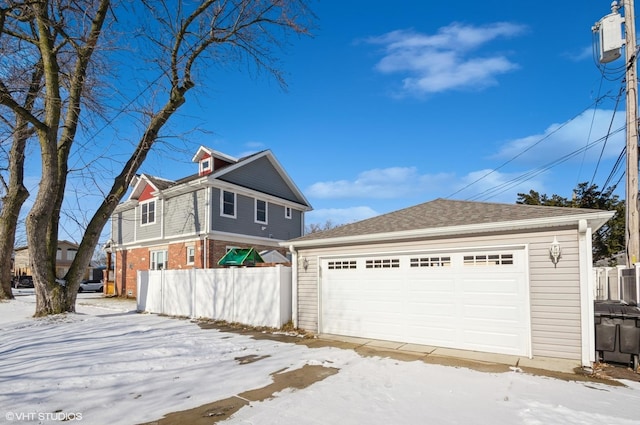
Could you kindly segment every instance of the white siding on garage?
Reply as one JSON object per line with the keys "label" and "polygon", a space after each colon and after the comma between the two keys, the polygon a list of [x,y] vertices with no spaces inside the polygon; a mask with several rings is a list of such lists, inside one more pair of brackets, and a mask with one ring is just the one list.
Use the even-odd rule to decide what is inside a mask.
{"label": "white siding on garage", "polygon": [[[524,245],[528,247],[529,286],[531,337],[531,355],[536,356],[543,356],[574,359],[580,359],[581,347],[581,330],[578,243],[576,229],[514,234],[477,236],[396,243],[373,244],[326,248],[300,249],[298,255],[300,264],[304,257],[309,262],[306,271],[299,264],[297,288],[298,297],[297,314],[299,328],[319,333],[318,258],[339,255],[360,255],[384,251],[388,253],[440,249],[463,249],[484,246],[513,245]],[[549,247],[555,235],[562,247],[562,256],[555,269],[549,258]]]}

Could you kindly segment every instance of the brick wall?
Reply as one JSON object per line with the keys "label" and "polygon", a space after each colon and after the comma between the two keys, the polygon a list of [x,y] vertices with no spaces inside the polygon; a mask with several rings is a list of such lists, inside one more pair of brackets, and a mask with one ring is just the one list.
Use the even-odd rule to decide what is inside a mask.
{"label": "brick wall", "polygon": [[[125,297],[137,297],[137,270],[149,270],[150,264],[150,251],[167,250],[168,254],[168,260],[167,269],[204,268],[205,264],[204,260],[205,250],[203,241],[199,240],[187,243],[178,243],[154,247],[139,248],[123,251],[116,251],[115,256],[116,265],[115,270],[115,280],[116,290],[119,295]],[[207,240],[208,246],[207,252],[209,268],[220,267],[216,264],[226,253],[229,246],[241,248],[253,248],[259,251],[275,248],[271,246],[260,246],[254,245],[250,246],[240,245],[231,241]],[[194,264],[187,264],[186,250],[188,246],[194,246],[195,250]],[[286,249],[277,248],[279,252],[286,256]]]}

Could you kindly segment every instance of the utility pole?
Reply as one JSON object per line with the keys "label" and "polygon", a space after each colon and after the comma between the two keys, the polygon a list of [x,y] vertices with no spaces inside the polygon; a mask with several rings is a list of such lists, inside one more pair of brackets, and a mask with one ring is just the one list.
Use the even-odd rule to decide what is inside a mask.
{"label": "utility pole", "polygon": [[627,267],[632,267],[639,260],[640,242],[640,224],[638,210],[638,120],[637,114],[638,98],[637,88],[638,86],[636,60],[636,40],[634,6],[634,0],[623,0],[625,32],[626,96],[626,228],[626,245]]}
{"label": "utility pole", "polygon": [[[622,0],[625,18],[622,18],[618,11],[620,7],[618,1],[613,1],[611,5],[612,13],[605,16],[591,29],[599,35],[600,63],[608,63],[620,58],[622,45],[625,44],[626,114],[626,207],[626,264],[628,268],[635,268],[635,264],[640,260],[640,218],[638,210],[638,116],[637,110],[638,106],[636,53],[637,49],[635,25],[634,0]],[[622,39],[622,27],[624,23],[625,39]]]}

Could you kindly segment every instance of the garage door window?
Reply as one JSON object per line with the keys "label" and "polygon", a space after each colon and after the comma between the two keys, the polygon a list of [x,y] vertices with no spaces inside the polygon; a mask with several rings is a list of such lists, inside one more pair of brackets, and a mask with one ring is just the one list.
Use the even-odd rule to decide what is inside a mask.
{"label": "garage door window", "polygon": [[447,256],[434,256],[432,257],[428,257],[410,258],[410,267],[451,267],[451,257]]}
{"label": "garage door window", "polygon": [[395,258],[396,259],[380,259],[366,260],[365,266],[367,269],[376,268],[399,268],[400,262],[399,264],[399,259]]}
{"label": "garage door window", "polygon": [[464,266],[491,266],[510,265],[514,265],[513,254],[482,254],[480,255],[472,255],[464,256]]}
{"label": "garage door window", "polygon": [[354,260],[345,261],[347,260],[343,261],[329,261],[328,264],[328,269],[332,270],[347,269],[356,269],[356,261]]}

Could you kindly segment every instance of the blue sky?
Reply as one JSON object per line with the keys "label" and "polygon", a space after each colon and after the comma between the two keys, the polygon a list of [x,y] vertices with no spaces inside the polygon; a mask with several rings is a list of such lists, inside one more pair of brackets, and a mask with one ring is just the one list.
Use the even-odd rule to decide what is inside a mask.
{"label": "blue sky", "polygon": [[[307,216],[307,223],[347,223],[439,198],[515,203],[518,192],[535,191],[569,197],[579,182],[592,182],[603,189],[624,146],[624,130],[602,141],[610,128],[614,132],[624,126],[624,94],[615,105],[623,82],[622,59],[603,67],[594,62],[592,25],[610,11],[610,0],[508,3],[494,0],[445,2],[407,1],[388,2],[355,0],[311,2],[318,19],[313,38],[291,38],[285,52],[279,55],[289,88],[285,92],[266,74],[253,75],[241,64],[208,68],[197,76],[197,91],[189,94],[188,104],[172,119],[170,131],[181,136],[178,149],[162,145],[139,171],[175,180],[193,173],[197,167],[189,161],[200,144],[236,157],[269,148],[315,208]],[[624,163],[607,184],[616,184],[624,172]],[[624,178],[617,193],[624,198]],[[127,133],[123,128],[113,134]]]}

